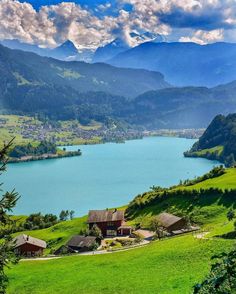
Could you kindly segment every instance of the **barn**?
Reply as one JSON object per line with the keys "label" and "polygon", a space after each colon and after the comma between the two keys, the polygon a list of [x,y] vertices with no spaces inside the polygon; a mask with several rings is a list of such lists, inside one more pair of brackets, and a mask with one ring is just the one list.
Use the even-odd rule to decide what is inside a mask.
{"label": "barn", "polygon": [[170,233],[174,231],[185,229],[187,224],[185,219],[165,212],[160,214],[159,213],[158,218],[160,223],[163,227],[165,229]]}
{"label": "barn", "polygon": [[47,245],[45,241],[32,237],[28,235],[22,234],[13,239],[14,249],[15,253],[18,255],[28,257],[40,256],[44,253],[43,252]]}

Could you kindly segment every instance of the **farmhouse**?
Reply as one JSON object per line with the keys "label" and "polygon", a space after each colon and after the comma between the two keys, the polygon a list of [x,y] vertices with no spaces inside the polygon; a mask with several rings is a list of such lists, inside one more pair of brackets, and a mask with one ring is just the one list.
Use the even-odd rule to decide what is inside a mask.
{"label": "farmhouse", "polygon": [[132,231],[132,227],[128,225],[125,223],[124,210],[119,210],[116,209],[112,210],[93,210],[89,211],[88,219],[89,229],[90,229],[95,225],[97,225],[101,231],[103,236],[126,236],[130,235]]}
{"label": "farmhouse", "polygon": [[28,257],[39,256],[43,254],[43,251],[46,247],[46,242],[42,240],[35,238],[32,237],[28,235],[22,234],[13,239],[15,253],[19,255]]}
{"label": "farmhouse", "polygon": [[162,213],[158,215],[159,220],[162,226],[170,233],[174,231],[181,230],[185,228],[186,228],[186,220],[177,216],[167,213]]}

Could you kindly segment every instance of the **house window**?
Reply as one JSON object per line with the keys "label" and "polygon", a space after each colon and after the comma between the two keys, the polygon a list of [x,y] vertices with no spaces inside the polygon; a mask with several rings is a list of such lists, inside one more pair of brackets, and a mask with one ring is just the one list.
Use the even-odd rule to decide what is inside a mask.
{"label": "house window", "polygon": [[107,236],[116,236],[117,234],[116,230],[107,230]]}
{"label": "house window", "polygon": [[110,227],[114,226],[114,222],[107,222],[107,226]]}

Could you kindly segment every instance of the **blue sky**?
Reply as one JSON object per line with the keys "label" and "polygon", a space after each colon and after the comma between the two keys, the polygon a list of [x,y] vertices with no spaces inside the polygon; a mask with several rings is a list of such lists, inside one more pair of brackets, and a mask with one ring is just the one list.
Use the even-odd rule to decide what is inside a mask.
{"label": "blue sky", "polygon": [[[26,2],[31,3],[34,8],[38,10],[41,6],[50,5],[54,5],[63,2],[73,2],[77,4],[79,4],[83,6],[86,6],[90,8],[94,8],[99,5],[101,4],[105,4],[108,2],[112,3],[114,6],[115,0],[111,1],[103,0],[80,0],[72,1],[66,0],[62,1],[58,0],[31,0]],[[25,0],[21,0],[20,2],[25,2]]]}
{"label": "blue sky", "polygon": [[147,32],[160,36],[166,41],[195,42],[201,44],[211,43],[221,41],[236,42],[236,0],[230,0],[139,0],[78,0],[74,1],[44,0],[0,0],[0,39],[17,39],[23,42],[34,44],[45,47],[55,47],[69,39],[79,48],[95,49],[106,44],[116,38],[120,38],[130,46],[134,46],[138,45],[140,41],[130,35],[133,32],[140,34]]}

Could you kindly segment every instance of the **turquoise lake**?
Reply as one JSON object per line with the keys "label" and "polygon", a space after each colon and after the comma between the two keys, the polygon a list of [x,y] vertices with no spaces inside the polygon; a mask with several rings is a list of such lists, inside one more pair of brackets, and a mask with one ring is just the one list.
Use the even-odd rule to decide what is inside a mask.
{"label": "turquoise lake", "polygon": [[65,158],[15,164],[9,164],[7,173],[2,176],[4,184],[2,188],[10,190],[14,188],[20,193],[21,197],[14,212],[16,214],[29,214],[34,212],[51,213],[58,213],[63,209],[75,210],[77,216],[86,214],[89,209],[104,209],[108,207],[114,207],[126,204],[138,194],[148,190],[153,185],[168,186],[176,184],[182,179],[193,178],[209,171],[217,162],[196,158],[184,158],[183,153],[191,147],[195,140],[169,137],[150,137],[140,140],[136,140],[128,141],[124,144],[109,143],[100,145],[93,145],[73,146],[67,147],[67,150],[75,150],[79,148],[82,150],[82,156],[78,157]]}

